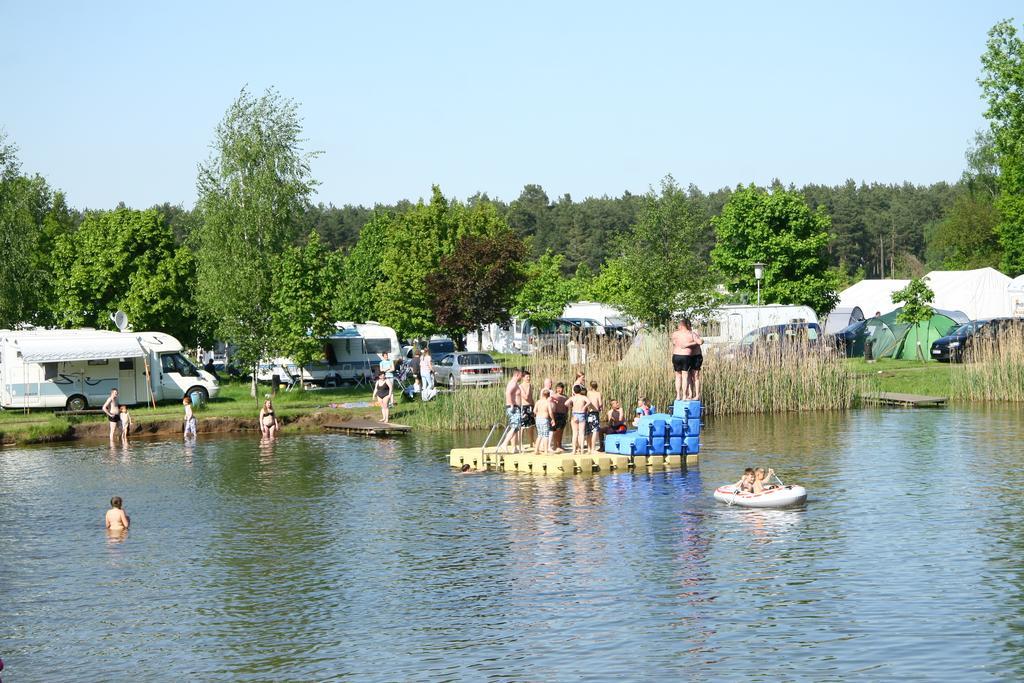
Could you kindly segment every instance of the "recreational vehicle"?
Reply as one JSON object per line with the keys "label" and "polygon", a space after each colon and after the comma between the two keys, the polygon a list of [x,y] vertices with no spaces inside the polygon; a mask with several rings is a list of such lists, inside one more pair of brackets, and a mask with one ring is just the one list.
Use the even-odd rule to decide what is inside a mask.
{"label": "recreational vehicle", "polygon": [[188,394],[204,400],[217,395],[219,387],[213,376],[199,368],[186,357],[182,344],[172,336],[157,332],[117,332],[88,329],[63,330],[0,331],[0,405],[4,408],[63,408],[78,410],[101,406],[115,387],[119,390],[119,402],[129,405],[164,400],[179,400]]}
{"label": "recreational vehicle", "polygon": [[714,349],[739,343],[749,332],[767,326],[794,323],[809,323],[818,324],[818,319],[814,311],[809,306],[773,304],[764,306],[748,305],[726,305],[714,310],[706,320],[695,322],[704,339],[706,349]]}
{"label": "recreational vehicle", "polygon": [[276,374],[289,381],[301,381],[306,384],[316,384],[328,386],[336,386],[346,382],[358,382],[368,379],[376,372],[380,362],[380,354],[387,352],[396,363],[400,362],[402,350],[394,328],[371,321],[363,324],[348,322],[337,323],[338,331],[324,340],[324,357],[301,368],[293,360],[286,358],[277,358],[260,365],[257,372],[257,380],[265,382],[271,381],[272,375]]}

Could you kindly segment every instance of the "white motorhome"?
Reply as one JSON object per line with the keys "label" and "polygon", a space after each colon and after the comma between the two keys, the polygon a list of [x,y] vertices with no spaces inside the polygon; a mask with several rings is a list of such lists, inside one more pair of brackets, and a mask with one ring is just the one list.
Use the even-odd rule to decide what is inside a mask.
{"label": "white motorhome", "polygon": [[380,362],[380,354],[387,352],[397,365],[401,358],[401,349],[395,329],[372,321],[366,323],[340,322],[336,324],[338,331],[324,340],[324,357],[301,368],[293,360],[286,358],[276,358],[259,366],[257,376],[258,381],[271,381],[273,373],[284,378],[285,373],[292,379],[308,384],[337,385],[342,383],[367,379],[376,372]]}
{"label": "white motorhome", "polygon": [[606,304],[586,301],[581,301],[567,304],[563,311],[562,318],[579,322],[584,327],[593,329],[598,334],[604,334],[608,329],[623,330],[631,327],[633,323],[626,314],[616,308]]}
{"label": "white motorhome", "polygon": [[770,304],[761,306],[751,305],[726,305],[714,310],[706,320],[695,321],[695,325],[701,333],[705,342],[705,348],[710,349],[732,345],[740,342],[746,334],[761,327],[791,323],[818,323],[817,316],[811,307],[799,305]]}
{"label": "white motorhome", "polygon": [[117,332],[88,329],[61,330],[0,331],[0,406],[7,408],[64,408],[75,410],[101,406],[114,388],[118,388],[120,402],[128,405],[156,400],[179,400],[186,395],[197,395],[203,400],[216,396],[220,388],[215,378],[191,362],[186,356],[182,344],[172,336],[157,332]]}

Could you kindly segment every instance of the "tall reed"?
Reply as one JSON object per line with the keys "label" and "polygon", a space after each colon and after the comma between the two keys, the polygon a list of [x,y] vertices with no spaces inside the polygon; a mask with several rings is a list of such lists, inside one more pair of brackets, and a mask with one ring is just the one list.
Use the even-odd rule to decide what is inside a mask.
{"label": "tall reed", "polygon": [[[851,407],[861,389],[860,381],[840,354],[823,344],[810,344],[806,340],[781,346],[777,343],[760,346],[750,353],[710,354],[705,357],[702,372],[702,397],[707,413],[719,415],[738,413],[772,413],[807,410],[843,410]],[[587,382],[597,381],[606,403],[618,398],[629,413],[639,398],[644,396],[659,410],[669,412],[675,396],[674,379],[670,362],[671,349],[668,334],[662,331],[644,332],[634,340],[620,340],[599,336],[587,338],[579,345],[555,344],[523,358],[522,366],[532,373],[537,396],[546,377],[570,386],[578,368],[586,373]],[[486,428],[496,422],[504,422],[503,386],[477,390],[460,390],[439,396],[437,400],[401,419],[415,426],[438,430]]]}
{"label": "tall reed", "polygon": [[951,392],[954,398],[973,401],[1004,401],[1019,402],[1024,401],[1024,328],[1014,325],[996,333],[983,327],[975,334],[964,354],[964,364],[954,369],[951,384]]}

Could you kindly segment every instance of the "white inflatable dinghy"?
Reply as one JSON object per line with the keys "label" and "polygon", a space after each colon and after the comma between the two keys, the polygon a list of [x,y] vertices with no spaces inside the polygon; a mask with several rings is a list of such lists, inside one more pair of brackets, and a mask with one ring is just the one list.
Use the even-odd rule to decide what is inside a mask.
{"label": "white inflatable dinghy", "polygon": [[719,487],[714,493],[714,497],[717,501],[732,505],[750,508],[783,508],[803,504],[807,498],[807,492],[804,487],[797,485],[788,485],[776,486],[760,493],[741,492],[733,485]]}

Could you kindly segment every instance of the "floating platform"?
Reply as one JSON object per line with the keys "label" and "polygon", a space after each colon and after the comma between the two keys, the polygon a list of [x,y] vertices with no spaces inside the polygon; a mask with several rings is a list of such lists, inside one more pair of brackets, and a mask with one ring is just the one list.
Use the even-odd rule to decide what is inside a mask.
{"label": "floating platform", "polygon": [[334,424],[328,424],[324,425],[325,429],[352,434],[357,434],[369,436],[389,436],[405,434],[411,431],[411,427],[394,423],[388,423],[369,420],[353,420]]}
{"label": "floating platform", "polygon": [[899,393],[884,392],[878,393],[861,394],[861,399],[868,402],[891,406],[908,407],[936,407],[945,405],[947,401],[947,397],[927,396]]}
{"label": "floating platform", "polygon": [[530,446],[518,453],[509,452],[506,448],[499,452],[496,447],[480,448],[454,448],[449,455],[449,466],[460,469],[465,463],[475,470],[485,470],[489,469],[557,475],[582,473],[605,472],[649,471],[670,468],[681,468],[697,462],[699,455],[626,455],[600,452],[579,454],[566,453],[535,453]]}

